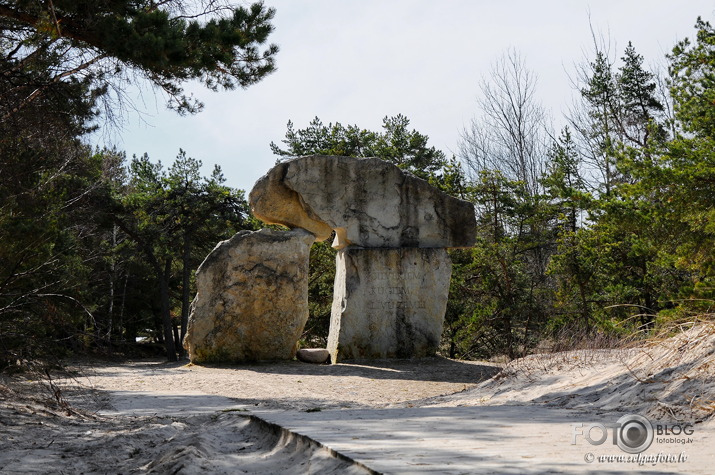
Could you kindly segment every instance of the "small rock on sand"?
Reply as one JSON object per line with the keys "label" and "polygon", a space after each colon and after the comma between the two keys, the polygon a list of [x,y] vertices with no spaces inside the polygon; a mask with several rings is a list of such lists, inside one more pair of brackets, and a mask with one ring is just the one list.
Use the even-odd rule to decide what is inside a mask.
{"label": "small rock on sand", "polygon": [[328,362],[330,357],[330,352],[326,349],[319,349],[321,348],[309,349],[307,348],[298,350],[296,354],[298,360],[309,363],[322,364]]}

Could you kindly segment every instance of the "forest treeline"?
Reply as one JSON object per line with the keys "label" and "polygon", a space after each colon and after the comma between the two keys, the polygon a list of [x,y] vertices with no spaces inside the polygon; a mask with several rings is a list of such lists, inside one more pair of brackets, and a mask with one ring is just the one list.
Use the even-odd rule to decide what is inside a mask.
{"label": "forest treeline", "polygon": [[[475,205],[477,212],[476,247],[451,251],[453,271],[441,353],[453,358],[517,357],[572,334],[582,339],[646,333],[674,322],[708,317],[713,300],[713,238],[715,234],[715,29],[698,18],[693,39],[674,44],[664,71],[649,71],[633,44],[616,54],[599,44],[573,75],[578,97],[560,129],[554,130],[549,113],[539,104],[535,78],[516,51],[507,51],[481,83],[477,113],[462,132],[454,157],[437,149],[401,115],[386,117],[379,132],[316,119],[301,130],[289,122],[283,141],[269,144],[277,159],[317,153],[382,158]],[[194,10],[179,0],[158,3],[132,0],[28,2],[0,1],[0,366],[88,351],[124,351],[141,336],[162,343],[169,360],[180,358],[193,290],[193,272],[215,244],[241,229],[257,229],[242,191],[230,188],[218,166],[210,176],[201,176],[201,162],[180,150],[173,164],[165,166],[145,155],[129,159],[120,151],[87,146],[87,133],[108,125],[126,105],[126,86],[139,78],[162,91],[179,114],[199,112],[201,104],[183,93],[182,83],[198,79],[210,90],[248,87],[273,71],[277,47],[268,43],[274,11],[259,4],[237,7],[219,2],[198,3]],[[327,337],[334,271],[334,250],[320,242],[311,250],[310,314],[304,344],[322,345]]]}
{"label": "forest treeline", "polygon": [[134,0],[79,0],[29,1],[0,0],[0,366],[22,364],[35,358],[51,358],[59,352],[117,348],[123,342],[134,342],[137,336],[150,336],[164,345],[169,361],[180,357],[189,312],[192,272],[217,242],[252,224],[242,192],[226,186],[220,168],[207,177],[200,176],[201,162],[181,152],[169,168],[144,156],[129,160],[116,150],[93,150],[86,145],[87,135],[101,126],[110,126],[133,106],[126,90],[137,81],[161,91],[171,108],[182,114],[198,112],[203,105],[182,89],[187,81],[200,81],[208,90],[247,88],[273,71],[277,46],[268,43],[274,11],[258,3],[234,8],[229,2],[201,2]]}

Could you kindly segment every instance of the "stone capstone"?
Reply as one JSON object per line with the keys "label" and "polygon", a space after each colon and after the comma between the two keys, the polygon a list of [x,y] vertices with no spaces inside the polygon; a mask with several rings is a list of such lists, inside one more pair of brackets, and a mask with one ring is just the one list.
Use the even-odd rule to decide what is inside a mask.
{"label": "stone capstone", "polygon": [[263,229],[255,232],[241,231],[228,240],[219,243],[203,262],[196,273],[197,294],[193,302],[184,344],[192,363],[223,362],[235,363],[262,360],[285,360],[294,358],[298,341],[308,317],[308,265],[310,248],[315,239],[314,235],[302,229],[287,231]]}
{"label": "stone capstone", "polygon": [[439,345],[447,302],[451,272],[451,261],[445,249],[406,248],[398,249],[381,249],[347,248],[339,251],[336,257],[336,276],[327,349],[333,363],[347,359],[404,358],[434,356]]}
{"label": "stone capstone", "polygon": [[472,204],[447,195],[426,182],[403,171],[391,163],[375,158],[360,158],[316,155],[297,158],[280,163],[257,181],[248,198],[254,215],[265,222],[306,229],[315,235],[318,241],[326,240],[334,229],[336,233],[334,247],[341,249],[350,245],[371,248],[396,248],[405,247],[440,248],[471,247],[475,241],[475,212]]}
{"label": "stone capstone", "polygon": [[297,351],[296,356],[298,360],[304,362],[308,363],[321,364],[328,362],[330,358],[330,354],[327,349],[313,348],[305,348]]}

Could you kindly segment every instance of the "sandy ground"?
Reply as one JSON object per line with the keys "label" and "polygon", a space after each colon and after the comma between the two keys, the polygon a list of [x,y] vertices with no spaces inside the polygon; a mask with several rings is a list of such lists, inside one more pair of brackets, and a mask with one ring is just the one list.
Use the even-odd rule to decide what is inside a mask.
{"label": "sandy ground", "polygon": [[[371,469],[389,472],[469,473],[474,472],[507,473],[507,465],[517,473],[553,470],[557,472],[606,471],[604,467],[574,464],[541,466],[536,463],[546,449],[558,455],[560,449],[543,440],[545,427],[567,434],[568,423],[578,417],[629,413],[645,415],[652,420],[694,424],[700,443],[689,448],[700,452],[685,465],[661,465],[659,473],[710,473],[715,460],[712,448],[715,410],[715,327],[701,324],[672,338],[633,349],[579,351],[527,357],[501,368],[489,363],[454,361],[442,358],[372,361],[367,364],[312,365],[296,362],[229,367],[170,364],[155,360],[119,363],[73,362],[76,373],[54,379],[52,384],[17,380],[0,380],[0,473],[371,473]],[[501,421],[498,441],[484,441],[466,454],[445,450],[439,443],[469,445],[477,424],[458,425],[488,415]],[[523,442],[525,455],[486,457],[499,448],[499,440]],[[387,450],[390,436],[413,433],[397,452]],[[429,443],[433,425],[425,425],[423,414],[439,415],[439,436]],[[453,453],[464,460],[458,471],[440,470],[451,463],[444,458]],[[528,420],[540,420],[539,424],[523,424]]]}
{"label": "sandy ground", "polygon": [[433,398],[419,402],[425,405],[458,406],[523,404],[552,406],[591,411],[626,411],[643,415],[654,420],[675,420],[698,422],[710,420],[715,413],[715,325],[698,325],[670,338],[629,349],[587,350],[535,355],[513,361],[497,375],[463,393]]}
{"label": "sandy ground", "polygon": [[274,408],[304,410],[371,407],[375,408],[464,391],[493,376],[501,369],[498,365],[480,362],[455,361],[444,358],[428,358],[417,360],[381,360],[360,364],[314,365],[296,361],[229,367],[188,365],[184,363],[169,364],[162,361],[142,361],[109,366],[93,364],[76,365],[86,377],[85,383],[103,391],[133,391],[189,394],[198,393],[231,398],[236,403],[262,409]]}
{"label": "sandy ground", "polygon": [[11,412],[12,424],[2,421],[2,441],[0,445],[0,474],[51,473],[79,474],[84,473],[173,473],[191,474],[280,473],[372,473],[368,469],[316,442],[300,437],[264,421],[233,412],[176,417],[164,416],[130,417],[100,417],[80,420],[44,413],[41,421],[35,412],[26,407]]}

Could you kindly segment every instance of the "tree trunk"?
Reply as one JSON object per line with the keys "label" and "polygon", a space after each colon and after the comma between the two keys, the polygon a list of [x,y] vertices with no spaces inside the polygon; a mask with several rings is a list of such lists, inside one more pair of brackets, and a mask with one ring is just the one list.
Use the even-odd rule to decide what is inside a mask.
{"label": "tree trunk", "polygon": [[171,319],[170,308],[169,282],[171,267],[171,259],[167,258],[163,271],[159,273],[160,294],[161,306],[161,313],[165,347],[167,354],[167,358],[169,362],[177,361],[176,348],[174,342],[174,338]]}
{"label": "tree trunk", "polygon": [[[108,317],[106,337],[107,342],[111,352],[112,329],[114,322],[114,312],[116,269],[116,257],[112,256],[109,275],[109,294]],[[112,235],[112,252],[117,248],[117,239],[118,227],[114,224]]]}
{"label": "tree trunk", "polygon": [[191,275],[190,262],[191,240],[188,230],[184,235],[182,262],[182,296],[181,319],[181,329],[180,338],[177,343],[179,347],[179,355],[182,360],[185,356],[185,351],[183,347],[183,341],[187,331],[190,302],[190,279]]}
{"label": "tree trunk", "polygon": [[581,316],[584,327],[587,332],[590,333],[590,314],[588,305],[588,301],[586,295],[585,283],[580,281],[577,277],[577,283],[579,288],[579,292],[581,301]]}
{"label": "tree trunk", "polygon": [[176,324],[176,322],[172,322],[172,326],[174,341],[175,348],[178,350],[180,356],[179,359],[181,359],[181,354],[183,349],[179,334],[179,325]]}
{"label": "tree trunk", "polygon": [[136,331],[130,331],[125,327],[124,320],[124,314],[126,299],[128,279],[129,277],[129,271],[125,274],[120,308],[118,327],[120,335],[124,335],[123,341],[129,341],[135,344],[136,340]]}

